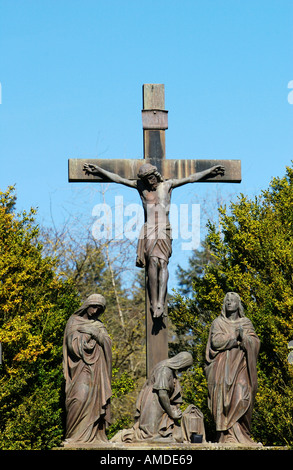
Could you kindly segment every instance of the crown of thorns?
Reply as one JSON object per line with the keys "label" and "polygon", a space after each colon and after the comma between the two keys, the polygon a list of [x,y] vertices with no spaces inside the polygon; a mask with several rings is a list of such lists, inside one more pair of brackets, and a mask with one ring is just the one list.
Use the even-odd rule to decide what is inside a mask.
{"label": "crown of thorns", "polygon": [[144,178],[153,174],[154,175],[158,178],[159,181],[163,181],[163,179],[156,166],[149,164],[143,164],[139,169],[139,171],[137,175],[140,179],[143,178]]}

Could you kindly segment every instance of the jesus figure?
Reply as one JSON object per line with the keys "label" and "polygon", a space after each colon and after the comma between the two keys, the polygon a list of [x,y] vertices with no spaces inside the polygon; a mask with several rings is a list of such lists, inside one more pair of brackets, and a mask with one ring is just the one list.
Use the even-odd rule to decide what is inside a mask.
{"label": "jesus figure", "polygon": [[204,180],[219,175],[224,175],[225,169],[222,165],[217,165],[205,170],[180,179],[170,179],[164,180],[158,171],[157,167],[148,163],[144,163],[139,169],[137,180],[132,180],[122,177],[118,174],[107,171],[96,165],[90,164],[85,164],[83,169],[85,173],[99,176],[103,175],[112,182],[122,184],[137,190],[140,196],[143,206],[145,218],[145,222],[141,230],[137,247],[137,258],[136,263],[137,267],[146,267],[148,281],[147,286],[150,302],[150,306],[153,317],[157,318],[165,315],[165,304],[167,292],[168,270],[168,264],[172,251],[171,228],[169,218],[169,214],[171,199],[171,194],[173,189],[186,184]]}

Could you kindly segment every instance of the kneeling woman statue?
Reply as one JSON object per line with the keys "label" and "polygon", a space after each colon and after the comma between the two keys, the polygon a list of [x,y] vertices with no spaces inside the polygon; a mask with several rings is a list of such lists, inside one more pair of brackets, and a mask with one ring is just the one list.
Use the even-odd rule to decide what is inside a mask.
{"label": "kneeling woman statue", "polygon": [[[181,388],[176,372],[179,372],[188,369],[193,363],[192,355],[188,352],[182,352],[173,357],[159,362],[153,369],[149,377],[143,386],[136,402],[136,409],[135,422],[132,428],[120,431],[111,439],[111,442],[138,442],[142,441],[169,442],[183,442],[184,434],[181,429],[180,420],[183,416],[180,407],[182,403]],[[190,411],[194,416],[199,411],[194,407],[189,407]],[[204,429],[202,414],[199,412],[200,418],[202,422],[201,430]],[[187,440],[189,434],[187,429]]]}

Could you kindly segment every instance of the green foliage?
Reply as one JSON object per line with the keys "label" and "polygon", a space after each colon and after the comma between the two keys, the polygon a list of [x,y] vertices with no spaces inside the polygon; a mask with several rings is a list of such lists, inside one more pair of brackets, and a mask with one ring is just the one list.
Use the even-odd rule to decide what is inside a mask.
{"label": "green foliage", "polygon": [[131,391],[135,388],[135,383],[133,377],[126,371],[122,372],[122,374],[119,374],[119,369],[115,368],[112,371],[112,397],[115,398],[119,398]]}
{"label": "green foliage", "polygon": [[121,418],[119,418],[117,419],[114,424],[110,425],[106,432],[108,440],[109,439],[110,440],[118,431],[129,428],[132,426],[132,418],[128,417],[130,416],[125,416]]}
{"label": "green foliage", "polygon": [[184,269],[178,265],[177,270],[177,275],[178,281],[180,288],[180,293],[185,296],[191,294],[193,289],[193,284],[197,278],[202,276],[206,265],[210,263],[215,263],[214,259],[208,247],[206,242],[204,240],[203,245],[201,250],[194,250],[193,255],[189,260],[189,265],[188,269]]}
{"label": "green foliage", "polygon": [[63,385],[62,360],[62,341],[65,325],[69,316],[77,306],[76,292],[71,282],[62,280],[55,274],[55,264],[51,258],[42,256],[42,247],[38,242],[38,230],[34,218],[35,210],[17,215],[13,212],[15,199],[14,190],[11,186],[6,192],[0,194],[0,339],[3,349],[3,364],[0,370],[0,449],[44,449],[60,444],[63,436],[63,416],[62,389]]}
{"label": "green foliage", "polygon": [[201,405],[204,413],[208,432],[213,434],[213,424],[206,406],[207,392],[203,371],[206,346],[209,328],[213,319],[219,315],[225,293],[229,291],[234,291],[240,294],[247,315],[251,320],[261,341],[261,348],[258,361],[258,376],[259,386],[255,404],[252,425],[253,438],[267,445],[284,445],[293,443],[293,374],[292,365],[288,364],[288,344],[293,336],[293,173],[292,168],[288,168],[284,178],[273,178],[269,188],[253,201],[241,194],[236,203],[232,203],[229,212],[225,206],[220,209],[220,232],[210,223],[205,246],[212,255],[214,261],[206,264],[202,275],[193,274],[193,297],[187,300],[179,293],[174,297],[171,318],[178,331],[179,342],[175,347],[179,348],[184,344],[192,351],[195,361],[195,372],[193,377],[189,379],[188,398]]}

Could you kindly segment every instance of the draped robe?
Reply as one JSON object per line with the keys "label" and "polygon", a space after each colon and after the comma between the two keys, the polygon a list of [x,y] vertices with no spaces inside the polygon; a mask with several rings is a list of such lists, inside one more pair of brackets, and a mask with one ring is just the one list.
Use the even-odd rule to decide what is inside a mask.
{"label": "draped robe", "polygon": [[113,442],[132,442],[149,440],[164,439],[182,440],[182,435],[179,425],[167,413],[160,402],[159,395],[159,391],[163,390],[167,391],[171,407],[179,408],[180,404],[182,403],[181,388],[179,381],[176,375],[176,370],[182,368],[186,368],[192,365],[192,357],[190,353],[186,352],[182,352],[171,358],[161,361],[153,369],[149,377],[143,386],[136,402],[136,409],[135,422],[132,428],[118,432],[119,433],[110,440]]}
{"label": "draped robe", "polygon": [[[206,349],[206,366],[205,370],[208,383],[208,404],[214,418],[217,430],[221,436],[219,442],[234,442],[251,444],[250,431],[251,417],[254,400],[257,389],[257,374],[256,365],[260,343],[250,320],[245,317],[241,317],[236,320],[230,320],[222,313],[212,324]],[[240,346],[236,336],[235,329],[240,326],[244,329],[243,343],[244,351]]]}
{"label": "draped robe", "polygon": [[[98,320],[92,320],[74,313],[68,321],[64,334],[63,353],[63,369],[66,382],[66,403],[66,442],[92,442],[96,440],[106,440],[105,429],[110,420],[111,374],[112,361],[111,340],[103,324]],[[98,337],[98,342],[93,336]]]}

